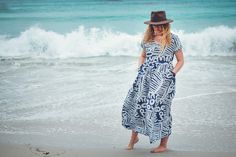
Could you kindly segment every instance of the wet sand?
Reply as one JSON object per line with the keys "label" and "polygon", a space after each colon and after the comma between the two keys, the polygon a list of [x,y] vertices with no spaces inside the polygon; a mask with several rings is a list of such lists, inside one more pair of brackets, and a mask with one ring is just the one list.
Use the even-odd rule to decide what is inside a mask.
{"label": "wet sand", "polygon": [[[186,58],[186,62],[184,68],[177,75],[177,93],[172,105],[173,127],[172,134],[169,139],[168,144],[169,151],[161,154],[152,154],[148,152],[159,144],[157,143],[151,145],[147,136],[139,135],[140,140],[135,150],[131,151],[123,150],[129,141],[130,131],[125,129],[121,125],[121,109],[123,100],[136,74],[137,58],[112,58],[107,58],[108,62],[83,67],[81,76],[71,74],[76,74],[81,70],[79,65],[70,71],[71,78],[92,79],[88,81],[89,85],[82,86],[84,81],[73,88],[70,86],[72,80],[68,78],[62,79],[63,84],[68,81],[67,86],[60,86],[54,80],[52,86],[57,88],[48,88],[44,87],[42,91],[53,91],[45,94],[50,95],[55,99],[44,97],[46,101],[38,104],[31,98],[39,98],[35,95],[31,95],[32,91],[39,92],[38,88],[32,89],[27,95],[21,96],[9,94],[6,90],[4,96],[10,103],[1,105],[0,142],[0,157],[57,156],[80,156],[84,157],[95,156],[120,156],[183,156],[236,156],[236,138],[235,134],[236,126],[235,105],[236,99],[235,95],[236,91],[236,74],[235,70],[236,64],[236,57],[200,57]],[[6,73],[5,79],[9,80],[8,84],[1,84],[3,89],[9,89],[9,82],[12,82],[11,87],[15,90],[15,84],[25,85],[13,79],[22,76],[28,76],[26,71],[20,69],[13,75],[16,77],[11,77],[12,73]],[[60,73],[53,72],[59,75],[68,76],[68,69],[62,70],[64,66],[59,66]],[[80,92],[81,93],[93,93],[93,99],[86,96],[80,98],[79,95],[72,95]],[[104,58],[95,58],[96,62],[104,61]],[[41,97],[45,96],[43,92],[38,94],[41,102]],[[28,103],[29,106],[22,109],[21,106]],[[20,98],[24,98],[20,105],[18,102]],[[23,101],[28,97],[31,97],[30,101]],[[86,63],[95,60],[85,59]],[[34,76],[30,78],[37,78],[38,72]],[[22,88],[21,93],[27,94]],[[96,74],[93,69],[99,69]],[[13,109],[13,104],[18,104]],[[122,62],[126,63],[118,67]],[[109,66],[110,71],[106,70]],[[42,70],[41,74],[46,73]],[[45,67],[49,69],[54,67]],[[62,96],[63,100],[59,100]],[[58,101],[54,101],[57,97]],[[40,107],[32,107],[35,105]]]}
{"label": "wet sand", "polygon": [[63,157],[113,157],[150,157],[154,156],[167,157],[200,157],[198,156],[205,157],[235,157],[236,153],[236,152],[208,152],[186,151],[179,151],[170,149],[163,153],[151,153],[150,154],[149,149],[141,148],[136,148],[133,150],[129,151],[122,149],[124,148],[104,149],[106,148],[100,149],[95,149],[97,148],[89,149],[91,148],[83,149],[73,149],[54,147],[41,147],[28,144],[24,145],[6,144],[2,145],[1,143],[0,148],[0,157],[50,157],[54,156]]}

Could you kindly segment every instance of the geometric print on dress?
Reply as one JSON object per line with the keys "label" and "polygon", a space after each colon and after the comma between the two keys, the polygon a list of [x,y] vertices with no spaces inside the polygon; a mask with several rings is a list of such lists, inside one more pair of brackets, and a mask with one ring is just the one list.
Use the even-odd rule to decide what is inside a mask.
{"label": "geometric print on dress", "polygon": [[138,73],[124,101],[121,114],[122,114],[122,126],[130,130],[133,130],[144,135],[149,136],[150,143],[153,143],[158,140],[171,134],[172,123],[171,108],[172,101],[175,95],[176,82],[175,77],[172,71],[173,67],[172,63],[174,55],[178,50],[182,48],[182,45],[177,35],[171,33],[171,44],[162,51],[157,43],[153,42],[145,43],[141,41],[141,46],[146,54],[146,58],[144,62],[138,69]]}

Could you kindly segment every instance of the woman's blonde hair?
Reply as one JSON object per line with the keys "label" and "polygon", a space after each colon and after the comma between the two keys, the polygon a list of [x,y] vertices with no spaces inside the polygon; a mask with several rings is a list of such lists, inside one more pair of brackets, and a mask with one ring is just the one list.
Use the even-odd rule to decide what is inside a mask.
{"label": "woman's blonde hair", "polygon": [[[163,50],[165,46],[167,46],[171,44],[171,39],[170,24],[168,23],[163,25],[162,26],[162,35],[163,39],[162,37],[163,40],[161,42],[161,49]],[[154,30],[152,26],[153,25],[148,25],[148,26],[144,34],[144,38],[143,39],[144,43],[149,42],[153,42],[154,40],[155,35],[154,34]]]}

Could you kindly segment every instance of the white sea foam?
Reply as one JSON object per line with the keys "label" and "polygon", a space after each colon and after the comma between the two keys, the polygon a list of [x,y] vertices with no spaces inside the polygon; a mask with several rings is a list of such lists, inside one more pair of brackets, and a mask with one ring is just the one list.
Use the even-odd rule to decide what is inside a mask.
{"label": "white sea foam", "polygon": [[197,56],[235,56],[236,54],[236,28],[231,28],[224,26],[219,26],[217,27],[210,27],[205,29],[200,32],[188,33],[183,32],[185,31],[178,31],[178,33],[177,33],[180,37],[181,38],[186,55]]}
{"label": "white sea foam", "polygon": [[[138,56],[141,50],[140,44],[143,34],[139,33],[133,35],[122,32],[116,32],[99,28],[86,29],[84,26],[80,26],[75,30],[69,33],[63,34],[42,29],[38,27],[32,27],[26,30],[16,37],[9,37],[5,35],[0,35],[0,56],[4,58],[7,57],[12,57],[55,58],[82,57],[102,56],[106,55],[117,56],[125,55],[130,56]],[[200,32],[187,33],[182,30],[175,30],[173,32],[179,35],[183,45],[183,50],[186,56],[210,56],[214,55],[219,56],[236,56],[236,28],[231,28],[224,26],[219,26],[217,27],[210,27],[205,29]]]}

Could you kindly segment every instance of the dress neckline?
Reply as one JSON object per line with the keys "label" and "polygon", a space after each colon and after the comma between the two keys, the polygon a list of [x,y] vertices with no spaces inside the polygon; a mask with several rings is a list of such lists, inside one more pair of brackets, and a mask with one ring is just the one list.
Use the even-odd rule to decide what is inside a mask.
{"label": "dress neckline", "polygon": [[[158,45],[161,45],[161,43],[159,43],[155,40],[152,41],[152,42]],[[173,35],[172,34],[171,32],[171,39]]]}
{"label": "dress neckline", "polygon": [[156,41],[152,41],[156,44],[158,45],[162,45]]}

